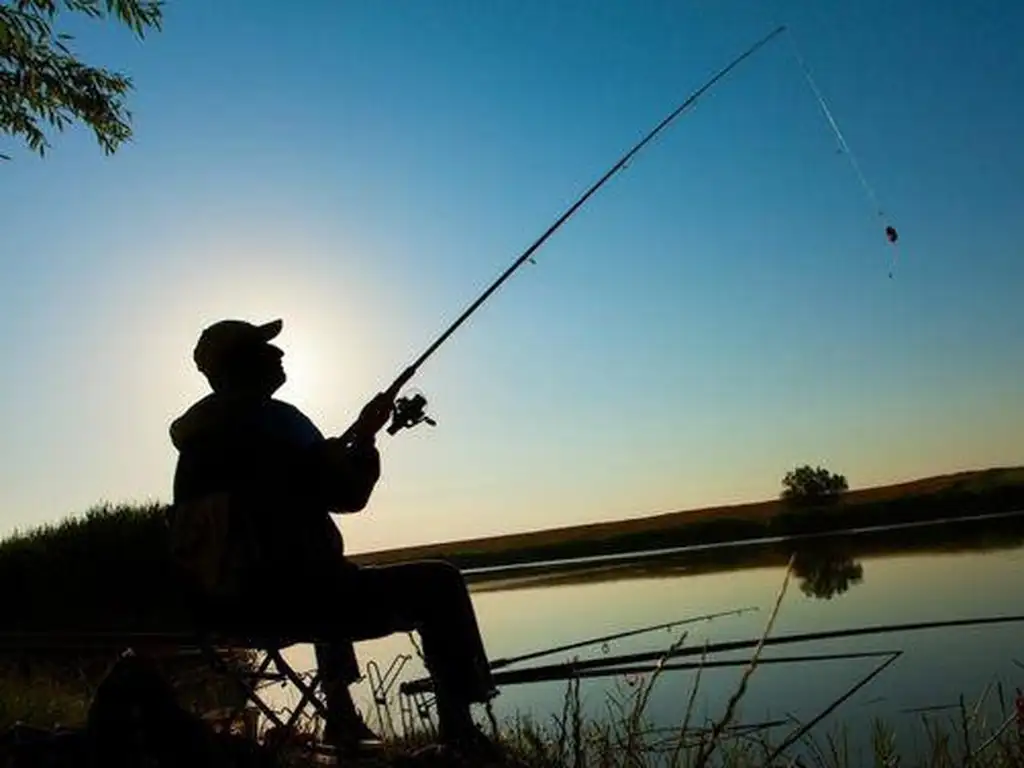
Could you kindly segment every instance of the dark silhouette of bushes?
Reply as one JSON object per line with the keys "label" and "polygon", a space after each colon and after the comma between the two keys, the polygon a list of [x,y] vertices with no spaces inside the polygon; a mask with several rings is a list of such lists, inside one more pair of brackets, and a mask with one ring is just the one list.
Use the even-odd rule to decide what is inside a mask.
{"label": "dark silhouette of bushes", "polygon": [[169,555],[165,506],[155,504],[143,506],[97,506],[83,515],[0,541],[0,583],[8,586],[0,628],[5,631],[84,630],[119,631],[174,631],[188,627],[188,613],[181,584]]}
{"label": "dark silhouette of bushes", "polygon": [[[186,593],[169,555],[165,505],[99,505],[83,515],[17,535],[0,542],[0,584],[4,585],[4,609],[0,619],[0,633],[41,632],[52,636],[82,632],[124,633],[188,631],[193,625]],[[129,639],[105,649],[19,647],[5,641],[0,649],[0,728],[17,720],[43,727],[51,727],[56,720],[66,724],[79,724],[100,681]],[[214,673],[200,658],[161,653],[157,665],[178,692],[183,705],[200,712],[239,703],[239,693],[229,680]],[[243,651],[231,655],[230,664],[252,666],[252,655]]]}

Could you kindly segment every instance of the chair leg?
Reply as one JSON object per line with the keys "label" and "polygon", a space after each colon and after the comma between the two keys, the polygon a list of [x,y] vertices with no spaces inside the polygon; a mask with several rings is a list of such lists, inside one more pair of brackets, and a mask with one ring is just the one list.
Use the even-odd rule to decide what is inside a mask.
{"label": "chair leg", "polygon": [[308,683],[284,660],[279,651],[275,649],[267,652],[273,658],[275,666],[302,694],[299,702],[293,711],[288,722],[288,726],[292,726],[305,711],[308,706],[312,706],[316,714],[326,721],[328,711],[326,705],[316,694],[316,690],[320,685],[320,673],[315,673]]}
{"label": "chair leg", "polygon": [[[257,706],[260,710],[275,726],[283,727],[284,723],[275,711],[265,703],[254,686],[250,684],[234,670],[230,668],[212,645],[205,641],[200,644],[201,651],[212,667],[232,680],[245,694],[248,700]],[[260,667],[260,672],[265,672],[270,659],[270,655]]]}
{"label": "chair leg", "polygon": [[[263,651],[263,658],[256,671],[250,674],[241,673],[243,681],[247,678],[253,680],[252,688],[253,694],[258,694],[259,690],[258,686],[260,682],[278,679],[281,675],[276,675],[267,671],[273,660],[269,654]],[[232,710],[230,714],[230,721],[234,722],[245,713],[248,704],[253,703],[253,695],[246,690],[246,699]],[[251,718],[246,718],[245,725],[247,735],[255,739],[256,727]]]}
{"label": "chair leg", "polygon": [[304,713],[307,707],[311,705],[316,713],[320,715],[322,718],[326,718],[326,710],[324,706],[316,695],[316,689],[320,682],[319,675],[314,675],[307,684],[304,680],[301,688],[302,694],[298,703],[289,717],[287,724],[289,727],[293,726]]}
{"label": "chair leg", "polygon": [[[320,674],[315,672],[307,682],[285,659],[278,648],[261,648],[263,657],[255,672],[249,673],[231,669],[211,641],[203,640],[200,644],[200,650],[214,669],[228,677],[244,692],[247,702],[252,702],[273,725],[285,731],[291,730],[303,715],[310,709],[326,723],[328,711],[326,704],[316,692],[322,688]],[[256,686],[249,683],[247,677],[258,680],[275,679],[284,679],[296,688],[301,694],[298,702],[286,719],[281,716],[265,702]],[[271,672],[271,664],[275,671]]]}

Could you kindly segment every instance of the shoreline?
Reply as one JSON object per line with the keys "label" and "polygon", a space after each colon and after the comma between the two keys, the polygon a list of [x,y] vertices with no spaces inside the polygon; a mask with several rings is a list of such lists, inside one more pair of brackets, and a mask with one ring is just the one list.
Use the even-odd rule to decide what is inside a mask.
{"label": "shoreline", "polygon": [[989,521],[1010,518],[1024,510],[1024,468],[997,468],[926,478],[894,485],[848,492],[829,505],[797,507],[775,500],[670,513],[618,521],[355,554],[349,557],[359,564],[383,564],[421,558],[445,558],[467,573],[483,574],[503,569],[558,563],[634,558],[646,552],[652,557],[680,552],[701,553],[710,550],[726,551],[785,542],[808,542],[818,538],[865,535],[883,530],[908,531],[948,524]]}
{"label": "shoreline", "polygon": [[802,542],[818,541],[924,528],[933,528],[960,524],[1019,519],[1024,523],[1024,508],[1011,511],[920,521],[835,530],[786,536],[775,536],[653,549],[645,549],[606,555],[596,555],[541,561],[534,561],[464,569],[463,574],[471,581],[488,581],[493,577],[515,576],[519,573],[537,571],[547,573],[563,569],[572,570],[581,566],[611,566],[619,563],[634,565],[644,561],[689,554],[731,551],[746,548],[755,548],[783,544],[793,544],[798,546]]}

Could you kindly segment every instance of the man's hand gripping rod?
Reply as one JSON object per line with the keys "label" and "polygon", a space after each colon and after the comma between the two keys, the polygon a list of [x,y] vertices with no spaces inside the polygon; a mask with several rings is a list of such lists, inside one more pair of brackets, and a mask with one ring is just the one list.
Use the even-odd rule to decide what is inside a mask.
{"label": "man's hand gripping rod", "polygon": [[[601,187],[613,176],[625,167],[636,154],[688,108],[743,61],[785,30],[786,26],[780,26],[757,42],[717,73],[666,117],[624,155],[569,208],[480,295],[418,358],[398,376],[388,389],[376,396],[364,410],[364,414],[373,403],[379,403],[386,399],[394,404],[392,422],[386,431],[393,435],[404,428],[410,428],[421,422],[434,423],[423,411],[426,401],[425,397],[419,394],[403,398],[397,397],[399,391],[414,376],[418,369],[490,295],[530,258],[537,249],[558,229]],[[379,429],[372,420],[366,424],[362,417],[343,434],[343,439],[351,440],[360,437],[372,437]]]}

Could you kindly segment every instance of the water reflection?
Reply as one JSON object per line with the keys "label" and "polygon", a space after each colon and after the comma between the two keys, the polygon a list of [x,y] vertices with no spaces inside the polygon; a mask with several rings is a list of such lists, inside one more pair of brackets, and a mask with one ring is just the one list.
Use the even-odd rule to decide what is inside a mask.
{"label": "water reflection", "polygon": [[[772,634],[780,635],[1024,613],[1020,581],[1024,573],[1024,516],[797,540],[776,540],[752,544],[544,565],[471,576],[474,599],[491,658],[505,659],[681,618],[754,605],[758,610],[678,628],[616,639],[606,647],[577,648],[526,662],[525,666],[664,650],[685,631],[687,647],[758,638],[777,598],[787,560],[796,553],[797,578],[786,593]],[[874,717],[895,718],[901,742],[916,737],[919,715],[900,715],[908,709],[943,706],[964,697],[975,703],[999,681],[1010,691],[1024,682],[1013,660],[1020,657],[1020,624],[1006,624],[834,639],[794,648],[792,654],[904,652],[898,661],[845,703],[817,731],[830,733],[833,726],[869,736]],[[878,659],[837,659],[796,664],[763,664],[753,676],[743,700],[743,723],[784,716],[809,722],[872,671]],[[494,708],[500,722],[526,713],[541,723],[562,713],[566,688],[564,680],[505,686]],[[652,725],[678,728],[697,674],[680,669],[662,676],[648,706]],[[744,669],[718,667],[705,670],[699,677],[700,717],[720,717]],[[384,668],[398,653],[416,653],[408,638],[398,636],[359,645],[360,660],[376,659]],[[584,699],[594,718],[606,715],[607,694],[621,679],[584,679]],[[403,679],[416,679],[426,673],[414,660],[403,672]],[[748,652],[717,654],[716,660],[746,662]],[[370,691],[362,690],[358,700],[368,713],[375,710]],[[781,648],[767,648],[765,658],[787,655]]]}
{"label": "water reflection", "polygon": [[828,600],[846,594],[855,586],[864,583],[864,560],[874,558],[996,551],[1016,549],[1024,544],[1024,512],[962,519],[935,524],[904,526],[798,537],[769,539],[588,559],[531,564],[466,572],[474,592],[500,591],[636,579],[670,579],[682,576],[730,573],[755,569],[784,568],[791,556],[795,556],[795,574],[800,580],[801,592],[811,600]]}
{"label": "water reflection", "polygon": [[801,592],[810,598],[830,600],[835,596],[844,594],[854,585],[863,583],[864,566],[849,554],[836,546],[824,545],[819,547],[808,547],[797,550],[794,554],[793,575],[798,579]]}

